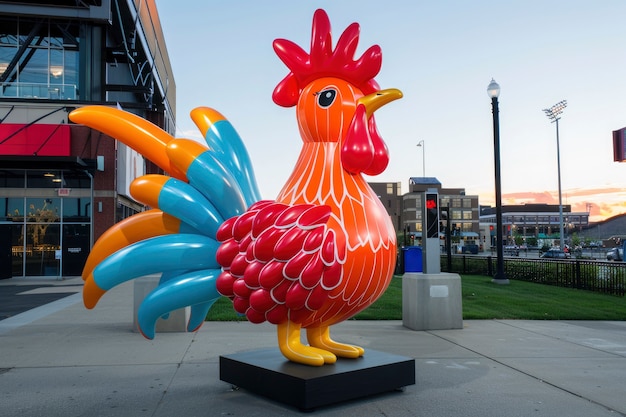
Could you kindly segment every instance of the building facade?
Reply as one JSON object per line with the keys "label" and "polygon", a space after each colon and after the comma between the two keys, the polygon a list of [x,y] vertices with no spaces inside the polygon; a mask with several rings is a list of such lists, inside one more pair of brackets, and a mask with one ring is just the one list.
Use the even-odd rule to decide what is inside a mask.
{"label": "building facade", "polygon": [[466,244],[478,244],[479,236],[479,208],[478,195],[465,195],[465,190],[461,188],[443,188],[441,183],[435,177],[411,177],[409,181],[409,192],[403,195],[403,225],[406,230],[415,235],[418,239],[421,238],[422,229],[423,197],[426,191],[433,190],[438,193],[440,210],[448,211],[447,218],[440,212],[440,227],[442,239],[445,222],[449,222],[452,233],[459,246]]}
{"label": "building facade", "polygon": [[146,173],[161,173],[159,169],[134,151],[97,131],[70,122],[67,115],[75,108],[94,104],[120,107],[152,122],[173,135],[175,127],[175,83],[154,0],[58,0],[54,1],[0,1],[0,278],[27,276],[79,276],[94,241],[114,223],[145,208],[133,200],[128,191],[131,180]]}
{"label": "building facade", "polygon": [[[439,197],[441,239],[444,246],[444,236],[445,224],[448,220],[455,242],[455,247],[461,247],[466,244],[479,244],[479,209],[478,196],[467,196],[464,189],[453,189],[443,188],[441,184],[436,178],[428,177],[411,177],[409,181],[409,192],[402,195],[401,182],[379,183],[369,183],[386,209],[399,236],[406,237],[407,243],[411,245],[420,245],[422,233],[423,197],[426,191],[435,190]],[[446,216],[449,211],[449,221]]]}
{"label": "building facade", "polygon": [[[503,240],[505,245],[516,245],[516,239],[525,243],[528,238],[536,238],[540,247],[544,244],[552,245],[560,240],[560,214],[558,205],[540,204],[526,204],[522,205],[502,205]],[[579,233],[588,228],[589,222],[589,212],[571,212],[571,205],[563,205],[563,219],[565,239],[567,241],[573,233]],[[491,246],[495,246],[496,226],[496,219],[495,208],[488,207],[481,210],[480,221],[482,225],[483,235],[488,236],[487,243]]]}
{"label": "building facade", "polygon": [[390,182],[388,183],[368,183],[369,185],[376,194],[387,211],[396,231],[403,230],[402,217],[402,199],[401,182]]}

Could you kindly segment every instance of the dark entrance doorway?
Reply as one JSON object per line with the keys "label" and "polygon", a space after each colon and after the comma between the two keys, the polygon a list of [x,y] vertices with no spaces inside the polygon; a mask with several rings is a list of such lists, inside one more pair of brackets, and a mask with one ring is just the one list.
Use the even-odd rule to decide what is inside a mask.
{"label": "dark entrance doorway", "polygon": [[90,250],[90,234],[89,225],[85,224],[67,224],[63,226],[64,233],[63,238],[63,276],[80,276]]}
{"label": "dark entrance doorway", "polygon": [[8,279],[12,277],[12,225],[0,225],[0,279]]}

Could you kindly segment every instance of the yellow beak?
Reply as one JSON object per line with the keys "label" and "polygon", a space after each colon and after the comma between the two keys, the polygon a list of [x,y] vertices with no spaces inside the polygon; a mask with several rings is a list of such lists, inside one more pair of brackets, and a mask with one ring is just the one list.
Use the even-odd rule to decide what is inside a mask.
{"label": "yellow beak", "polygon": [[356,102],[359,104],[363,104],[366,108],[366,114],[369,119],[373,113],[381,107],[395,100],[402,98],[403,96],[402,92],[397,89],[393,88],[378,91],[362,97]]}

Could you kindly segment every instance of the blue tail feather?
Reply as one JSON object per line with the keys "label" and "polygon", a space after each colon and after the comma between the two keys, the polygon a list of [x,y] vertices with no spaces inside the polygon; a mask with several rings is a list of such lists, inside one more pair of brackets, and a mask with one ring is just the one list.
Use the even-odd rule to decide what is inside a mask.
{"label": "blue tail feather", "polygon": [[211,128],[206,132],[205,139],[207,143],[214,151],[217,158],[236,178],[245,196],[248,207],[261,199],[251,162],[249,155],[245,146],[239,135],[228,120],[220,120],[211,126]]}
{"label": "blue tail feather", "polygon": [[143,335],[150,339],[154,338],[158,318],[168,312],[191,305],[199,306],[192,310],[192,317],[187,328],[195,329],[201,324],[200,315],[203,321],[206,313],[215,300],[221,297],[216,288],[215,282],[221,271],[220,269],[207,269],[189,272],[169,280],[152,291],[143,301],[138,312],[138,324]]}
{"label": "blue tail feather", "polygon": [[171,177],[163,186],[158,197],[158,205],[161,210],[181,220],[185,223],[200,231],[207,236],[214,237],[216,232],[219,227],[225,220],[219,213],[213,204],[199,191],[189,184]]}
{"label": "blue tail feather", "polygon": [[187,235],[177,234],[153,237],[130,245],[114,253],[101,262],[93,271],[93,279],[98,286],[104,290],[108,290],[124,282],[146,275],[162,272],[181,270],[181,266],[187,266],[195,270],[212,268],[219,268],[214,254],[219,246],[218,242],[208,237],[200,235]]}

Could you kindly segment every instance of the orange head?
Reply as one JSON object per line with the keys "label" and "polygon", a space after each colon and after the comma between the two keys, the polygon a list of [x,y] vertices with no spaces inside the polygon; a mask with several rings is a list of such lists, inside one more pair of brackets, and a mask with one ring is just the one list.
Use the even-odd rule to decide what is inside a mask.
{"label": "orange head", "polygon": [[338,142],[341,147],[341,161],[344,169],[354,174],[361,173],[376,175],[385,169],[389,160],[387,148],[376,128],[373,112],[385,104],[402,96],[399,90],[393,89],[380,91],[374,78],[379,72],[383,60],[379,45],[372,46],[358,59],[353,59],[359,37],[359,24],[353,23],[345,30],[333,51],[329,19],[325,12],[319,8],[314,14],[312,31],[311,50],[310,55],[291,41],[280,39],[274,40],[274,48],[278,56],[291,71],[278,85],[273,92],[273,100],[279,105],[286,107],[296,106],[300,131],[304,142]]}

